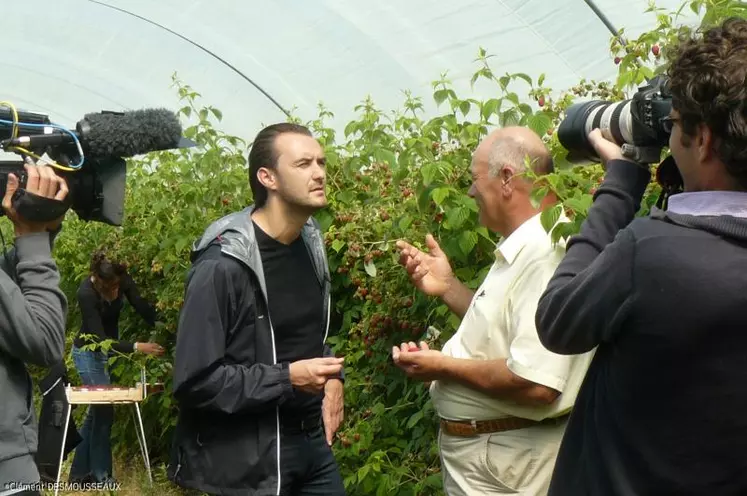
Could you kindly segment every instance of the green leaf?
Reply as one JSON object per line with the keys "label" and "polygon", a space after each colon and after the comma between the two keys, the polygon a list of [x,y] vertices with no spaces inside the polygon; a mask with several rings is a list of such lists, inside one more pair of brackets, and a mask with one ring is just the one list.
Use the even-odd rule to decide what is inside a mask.
{"label": "green leaf", "polygon": [[222,120],[222,113],[220,110],[211,107],[211,109],[210,109],[214,116],[220,121]]}
{"label": "green leaf", "polygon": [[500,122],[502,127],[506,127],[519,125],[520,121],[520,116],[518,111],[516,107],[508,109],[501,114]]}
{"label": "green leaf", "polygon": [[487,120],[499,109],[501,104],[501,100],[497,99],[491,99],[486,102],[483,105],[481,112],[483,119]]}
{"label": "green leaf", "polygon": [[434,94],[434,99],[437,105],[441,105],[446,99],[449,95],[449,90],[447,89],[440,89],[442,90],[437,90]]}
{"label": "green leaf", "polygon": [[364,464],[357,472],[357,477],[359,481],[363,481],[365,479],[369,472],[371,468],[371,466],[367,464]]}
{"label": "green leaf", "polygon": [[442,474],[438,473],[434,473],[425,478],[425,482],[426,486],[436,489],[442,488],[443,478]]}
{"label": "green leaf", "polygon": [[346,242],[340,239],[335,239],[332,243],[331,247],[335,252],[339,253],[341,249],[345,246]]}
{"label": "green leaf", "polygon": [[409,429],[413,428],[423,417],[423,412],[424,411],[420,410],[414,414],[410,417],[406,425],[406,428]]}
{"label": "green leaf", "polygon": [[376,403],[372,408],[371,410],[373,415],[377,417],[382,415],[384,413],[385,409],[384,405],[381,403]]}
{"label": "green leaf", "polygon": [[470,110],[471,106],[470,102],[468,100],[464,100],[459,104],[459,108],[463,115],[466,117]]}
{"label": "green leaf", "polygon": [[522,79],[527,82],[531,87],[532,85],[532,81],[531,77],[526,74],[522,73],[515,73],[514,76]]}
{"label": "green leaf", "polygon": [[423,177],[423,182],[425,186],[430,185],[435,179],[439,171],[437,165],[433,163],[426,163],[420,170],[421,174]]}
{"label": "green leaf", "polygon": [[469,217],[470,212],[468,208],[464,207],[458,207],[447,211],[447,216],[448,228],[451,230],[456,230],[460,228]]}
{"label": "green leaf", "polygon": [[654,75],[654,73],[652,69],[648,67],[644,66],[643,65],[640,69],[641,73],[642,76],[648,79],[651,79]]}
{"label": "green leaf", "polygon": [[507,87],[510,82],[510,77],[508,76],[503,76],[499,79],[499,83],[500,85],[502,90],[505,91]]}
{"label": "green leaf", "polygon": [[413,221],[413,219],[410,215],[406,215],[400,219],[398,223],[399,227],[400,230],[405,231],[409,228]]}
{"label": "green leaf", "polygon": [[593,196],[588,194],[583,194],[576,197],[571,197],[564,201],[564,205],[572,210],[585,216],[587,215],[588,211],[591,206],[593,202]]}
{"label": "green leaf", "polygon": [[191,244],[191,240],[192,239],[183,237],[178,239],[175,245],[175,248],[177,252],[181,252]]}
{"label": "green leaf", "polygon": [[559,204],[550,208],[543,210],[540,217],[541,223],[546,232],[550,233],[551,229],[557,222],[560,218],[561,214],[563,210],[563,206]]}
{"label": "green leaf", "polygon": [[345,478],[344,485],[346,489],[350,489],[350,487],[356,483],[357,479],[357,475],[358,474],[354,473]]}
{"label": "green leaf", "polygon": [[495,241],[491,236],[488,230],[488,229],[483,226],[480,226],[476,228],[476,232],[485,239],[492,242],[496,242]]}
{"label": "green leaf", "polygon": [[377,274],[377,270],[373,260],[369,260],[364,263],[364,268],[367,274],[371,277],[376,277]]}
{"label": "green leaf", "polygon": [[537,84],[538,86],[542,86],[545,80],[546,75],[544,74],[546,73],[542,73],[538,78]]}
{"label": "green leaf", "polygon": [[574,223],[570,222],[563,222],[557,224],[551,233],[553,243],[557,243],[561,238],[564,239],[577,233],[578,231]]}
{"label": "green leaf", "polygon": [[526,116],[531,116],[534,112],[531,106],[525,103],[521,103],[518,107],[521,112]]}
{"label": "green leaf", "polygon": [[477,243],[478,237],[477,233],[473,231],[463,231],[459,238],[458,244],[464,255],[469,255],[470,253]]}
{"label": "green leaf", "polygon": [[450,192],[450,188],[444,187],[440,187],[433,190],[431,194],[431,197],[437,205],[441,206],[444,200],[449,196]]}
{"label": "green leaf", "polygon": [[533,115],[528,117],[527,126],[535,132],[538,136],[542,137],[546,135],[548,130],[552,127],[552,120],[550,116],[543,112],[538,112]]}
{"label": "green leaf", "polygon": [[342,190],[337,193],[336,198],[338,202],[345,204],[349,204],[354,200],[355,194],[352,190]]}
{"label": "green leaf", "polygon": [[391,150],[384,148],[380,148],[376,150],[375,155],[378,160],[383,160],[387,162],[392,168],[396,167],[397,161],[395,154]]}
{"label": "green leaf", "polygon": [[345,126],[344,130],[344,134],[346,138],[358,131],[359,123],[356,121],[351,121]]}

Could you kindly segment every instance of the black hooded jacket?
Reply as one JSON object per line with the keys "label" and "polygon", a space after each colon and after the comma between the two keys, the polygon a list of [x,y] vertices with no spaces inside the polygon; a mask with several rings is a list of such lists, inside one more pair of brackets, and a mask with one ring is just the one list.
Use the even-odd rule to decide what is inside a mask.
{"label": "black hooded jacket", "polygon": [[[273,329],[268,310],[266,286],[261,258],[250,216],[251,206],[213,223],[193,248],[193,265],[188,276],[177,336],[173,391],[179,406],[179,413],[168,471],[169,478],[180,486],[222,495],[278,495],[281,487],[281,444],[279,407],[294,395],[287,363],[278,363]],[[324,333],[317,338],[324,344],[329,329],[330,305],[330,279],[323,239],[318,223],[311,217],[301,233],[316,271],[324,304],[319,310],[325,320]],[[332,356],[330,348],[324,345],[324,356]]]}

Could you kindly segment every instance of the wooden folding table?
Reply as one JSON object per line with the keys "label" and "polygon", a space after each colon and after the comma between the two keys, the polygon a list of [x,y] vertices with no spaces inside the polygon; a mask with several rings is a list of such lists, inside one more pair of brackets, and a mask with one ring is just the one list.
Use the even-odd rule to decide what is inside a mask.
{"label": "wooden folding table", "polygon": [[60,460],[55,488],[55,496],[58,495],[64,457],[64,450],[71,413],[73,405],[95,405],[108,404],[113,405],[130,404],[134,406],[133,417],[136,413],[137,419],[135,427],[143,459],[148,475],[149,480],[152,484],[152,477],[147,446],[139,403],[150,394],[163,391],[163,384],[146,384],[144,368],[141,372],[141,381],[136,383],[136,387],[109,385],[72,386],[68,384],[65,389],[68,403],[60,456]]}

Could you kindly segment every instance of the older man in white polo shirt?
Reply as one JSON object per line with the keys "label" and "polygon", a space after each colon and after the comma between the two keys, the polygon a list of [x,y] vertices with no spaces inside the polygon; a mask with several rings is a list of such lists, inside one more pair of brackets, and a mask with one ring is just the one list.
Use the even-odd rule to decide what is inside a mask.
{"label": "older man in white polo shirt", "polygon": [[512,127],[495,130],[476,148],[471,167],[473,183],[469,193],[478,202],[481,224],[504,237],[495,249],[495,261],[481,286],[474,293],[455,278],[447,258],[431,235],[426,238],[428,252],[423,252],[403,241],[398,243],[401,255],[400,261],[406,268],[414,285],[426,294],[439,297],[462,319],[460,327],[441,352],[429,349],[426,344],[405,343],[392,349],[394,362],[413,379],[432,381],[429,393],[441,420],[439,442],[445,491],[450,496],[507,494],[546,495],[565,425],[593,352],[574,356],[557,355],[546,350],[539,341],[535,325],[535,314],[538,301],[564,254],[563,244],[555,245],[540,223],[540,211],[556,200],[549,194],[536,209],[530,201],[533,182],[523,173],[528,162],[537,175],[552,172],[552,160],[544,144],[536,134],[525,128]]}

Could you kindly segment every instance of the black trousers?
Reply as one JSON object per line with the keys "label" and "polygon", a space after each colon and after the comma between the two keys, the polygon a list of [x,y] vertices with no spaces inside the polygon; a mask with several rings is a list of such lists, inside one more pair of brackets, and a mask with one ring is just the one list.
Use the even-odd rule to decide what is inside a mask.
{"label": "black trousers", "polygon": [[342,478],[331,448],[327,443],[323,428],[319,427],[307,432],[281,432],[281,496],[345,496],[345,492]]}

